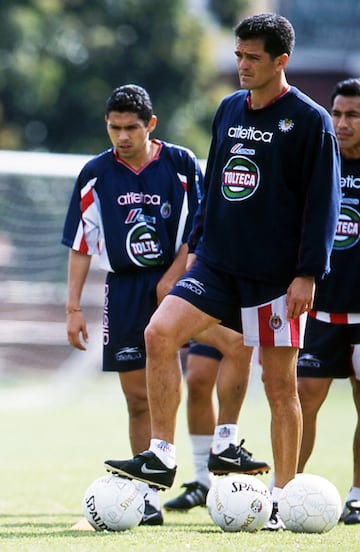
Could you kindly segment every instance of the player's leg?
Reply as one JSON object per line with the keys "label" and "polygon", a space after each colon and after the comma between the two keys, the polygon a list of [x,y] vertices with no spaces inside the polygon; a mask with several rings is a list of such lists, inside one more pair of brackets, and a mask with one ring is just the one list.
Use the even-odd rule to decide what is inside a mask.
{"label": "player's leg", "polygon": [[303,432],[299,456],[298,468],[298,472],[302,473],[314,447],[316,435],[317,416],[320,409],[328,394],[329,389],[332,382],[332,378],[322,378],[298,377],[298,390],[301,406],[303,418]]}
{"label": "player's leg", "polygon": [[271,436],[274,460],[275,477],[274,486],[282,488],[289,481],[294,478],[296,473],[302,433],[302,420],[301,407],[297,391],[296,378],[296,367],[298,351],[295,347],[261,347],[261,354],[263,369],[263,379],[265,391],[269,402],[271,413]]}
{"label": "player's leg", "polygon": [[142,369],[119,373],[120,383],[127,403],[129,430],[129,437],[132,453],[135,455],[144,450],[147,446],[149,441],[149,437],[151,433],[150,416],[147,397],[146,378],[146,373],[145,368]]}
{"label": "player's leg", "polygon": [[210,334],[214,343],[219,349],[223,343],[227,345],[218,370],[217,387],[217,392],[219,408],[218,418],[214,433],[208,466],[212,472],[219,475],[231,472],[254,474],[268,472],[271,468],[266,462],[257,460],[243,447],[244,440],[243,438],[238,446],[238,420],[247,389],[250,373],[253,348],[245,346],[242,335],[222,326],[218,326],[207,332],[209,338]]}
{"label": "player's leg", "polygon": [[[302,430],[302,417],[300,401],[297,392],[296,369],[299,346],[303,343],[306,315],[302,315],[294,320],[287,318],[287,289],[271,286],[263,284],[253,289],[249,286],[247,291],[248,295],[256,293],[257,306],[243,307],[241,311],[244,337],[245,344],[259,346],[263,371],[262,376],[265,392],[269,403],[271,414],[271,438],[274,462],[274,485],[272,489],[273,511],[270,519],[263,529],[278,530],[285,527],[278,514],[277,504],[282,487],[296,475]],[[275,299],[265,300],[271,295]]]}
{"label": "player's leg", "polygon": [[345,524],[356,524],[360,523],[360,347],[359,343],[360,333],[360,325],[352,326],[352,342],[356,343],[352,348],[352,366],[354,375],[351,377],[352,391],[355,408],[356,408],[357,418],[353,441],[353,483],[345,500],[342,518]]}
{"label": "player's leg", "polygon": [[271,414],[271,438],[274,462],[274,485],[272,489],[273,509],[269,522],[265,525],[264,530],[279,530],[284,529],[284,525],[279,516],[277,506],[281,489],[289,481],[295,477],[297,469],[302,430],[302,418],[300,401],[297,393],[296,376],[296,368],[298,349],[294,347],[261,347],[261,354],[263,369],[263,379],[265,391],[269,403]]}
{"label": "player's leg", "polygon": [[211,485],[212,475],[208,468],[208,461],[216,420],[216,413],[213,398],[213,392],[217,376],[219,362],[222,356],[219,351],[211,347],[198,343],[192,343],[187,354],[185,372],[187,387],[187,418],[189,435],[192,452],[194,471],[194,479],[188,483],[183,484],[184,491],[178,496],[166,502],[163,507],[168,510],[180,510],[185,511],[197,506],[205,505],[207,493]]}

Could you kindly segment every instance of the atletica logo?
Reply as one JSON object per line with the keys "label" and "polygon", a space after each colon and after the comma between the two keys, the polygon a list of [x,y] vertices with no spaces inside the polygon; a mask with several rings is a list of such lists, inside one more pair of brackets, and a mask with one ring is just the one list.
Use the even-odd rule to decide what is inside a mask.
{"label": "atletica logo", "polygon": [[251,160],[242,156],[233,156],[228,162],[223,171],[222,178],[222,186],[221,188],[223,196],[230,201],[241,201],[247,199],[255,193],[260,183],[260,171],[256,164]]}
{"label": "atletica logo", "polygon": [[160,205],[160,195],[155,194],[153,195],[135,192],[129,192],[119,196],[118,195],[117,202],[120,205],[142,204],[149,205]]}
{"label": "atletica logo", "polygon": [[163,258],[163,253],[154,227],[141,222],[132,227],[127,236],[126,243],[126,249],[129,256],[133,263],[141,267],[150,267],[162,265],[164,261]]}
{"label": "atletica logo", "polygon": [[120,362],[132,360],[137,360],[142,358],[143,354],[141,350],[137,347],[124,347],[118,351],[115,355],[116,360]]}
{"label": "atletica logo", "polygon": [[197,280],[193,278],[188,277],[180,280],[176,283],[176,286],[185,288],[194,293],[198,295],[200,295],[206,292],[206,291],[202,283]]}
{"label": "atletica logo", "polygon": [[259,142],[260,141],[267,143],[271,143],[273,136],[273,132],[264,131],[264,132],[253,127],[244,128],[242,125],[235,127],[230,127],[228,130],[228,136],[232,138],[246,139],[255,141]]}
{"label": "atletica logo", "polygon": [[359,189],[360,187],[360,178],[358,178],[353,175],[349,175],[345,177],[341,177],[341,188],[346,188],[350,189],[354,188],[355,189]]}
{"label": "atletica logo", "polygon": [[359,230],[360,216],[357,210],[347,205],[343,205],[341,208],[339,219],[337,223],[336,233],[334,243],[334,249],[338,250],[351,248],[359,241],[360,235]]}

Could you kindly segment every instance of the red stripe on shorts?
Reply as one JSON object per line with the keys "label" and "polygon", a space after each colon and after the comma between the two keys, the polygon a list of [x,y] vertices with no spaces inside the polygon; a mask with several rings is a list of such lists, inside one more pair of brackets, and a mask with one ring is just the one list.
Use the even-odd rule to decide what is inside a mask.
{"label": "red stripe on shorts", "polygon": [[274,346],[275,342],[274,341],[274,333],[270,326],[270,321],[272,314],[272,305],[268,304],[260,307],[258,307],[258,317],[259,339],[259,344],[267,346]]}
{"label": "red stripe on shorts", "polygon": [[297,319],[291,319],[287,322],[289,322],[290,331],[291,345],[293,347],[299,348],[300,346],[300,317],[295,318]]}

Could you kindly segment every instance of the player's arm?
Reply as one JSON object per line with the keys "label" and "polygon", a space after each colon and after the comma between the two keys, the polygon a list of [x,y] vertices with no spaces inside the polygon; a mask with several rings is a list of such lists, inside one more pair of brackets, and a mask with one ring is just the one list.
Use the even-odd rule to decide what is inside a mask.
{"label": "player's arm", "polygon": [[91,260],[91,256],[79,252],[71,249],[69,253],[68,270],[68,292],[66,312],[67,314],[67,334],[69,343],[74,347],[83,350],[87,350],[83,343],[87,343],[88,339],[88,335],[85,318],[81,310],[80,303],[82,292],[90,266]]}
{"label": "player's arm", "polygon": [[157,295],[158,305],[163,300],[165,296],[170,290],[185,271],[186,264],[187,258],[188,248],[187,244],[183,244],[180,248],[177,255],[167,271],[164,274],[157,284]]}

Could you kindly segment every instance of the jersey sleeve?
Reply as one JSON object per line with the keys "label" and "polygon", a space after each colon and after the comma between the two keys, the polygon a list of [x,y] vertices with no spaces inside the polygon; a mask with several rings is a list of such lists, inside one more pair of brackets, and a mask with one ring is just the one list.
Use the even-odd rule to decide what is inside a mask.
{"label": "jersey sleeve", "polygon": [[65,220],[62,239],[63,244],[79,252],[90,255],[99,253],[101,220],[98,207],[97,195],[95,189],[96,177],[92,178],[83,170],[76,181]]}
{"label": "jersey sleeve", "polygon": [[328,128],[315,134],[316,138],[308,143],[308,155],[304,158],[309,160],[308,165],[304,162],[305,179],[307,180],[307,186],[303,216],[302,233],[296,270],[296,275],[312,275],[321,280],[330,270],[330,265],[329,261],[335,235],[337,222],[339,215],[341,202],[340,175],[340,156],[335,136]]}

